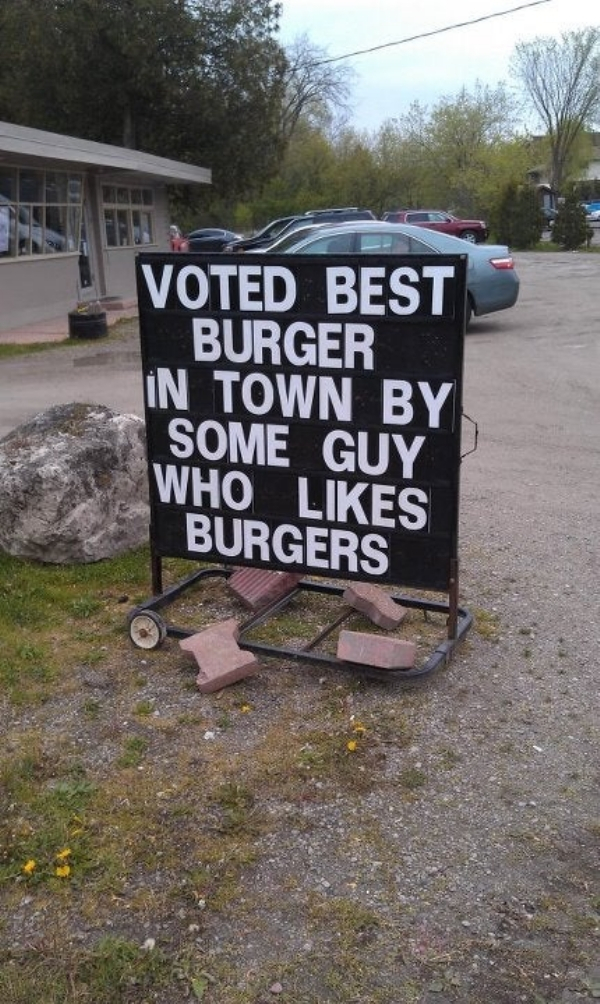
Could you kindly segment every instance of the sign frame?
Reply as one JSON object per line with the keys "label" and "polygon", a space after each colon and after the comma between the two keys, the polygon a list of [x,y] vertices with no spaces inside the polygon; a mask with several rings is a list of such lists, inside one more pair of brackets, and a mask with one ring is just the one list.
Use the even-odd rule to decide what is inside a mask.
{"label": "sign frame", "polygon": [[226,566],[251,566],[449,594],[448,637],[456,638],[458,618],[458,550],[462,401],[468,255],[288,255],[168,254],[142,251],[136,261],[150,494],[150,542],[154,596],[162,592],[162,558],[179,557]]}

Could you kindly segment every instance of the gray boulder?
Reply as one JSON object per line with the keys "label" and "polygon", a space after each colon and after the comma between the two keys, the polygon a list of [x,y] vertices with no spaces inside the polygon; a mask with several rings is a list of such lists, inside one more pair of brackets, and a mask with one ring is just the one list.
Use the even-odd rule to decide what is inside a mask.
{"label": "gray boulder", "polygon": [[39,414],[30,422],[18,427],[0,441],[0,549],[14,556],[58,564],[84,564],[123,553],[148,540],[149,513],[144,421],[137,416],[117,413],[104,406],[74,403],[56,406]]}

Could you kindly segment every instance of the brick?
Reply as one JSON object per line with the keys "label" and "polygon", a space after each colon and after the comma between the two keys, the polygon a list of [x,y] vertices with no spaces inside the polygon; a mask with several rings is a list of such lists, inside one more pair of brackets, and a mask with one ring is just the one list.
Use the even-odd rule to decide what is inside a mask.
{"label": "brick", "polygon": [[340,660],[367,665],[387,670],[409,669],[414,666],[416,651],[416,644],[410,641],[369,633],[341,630],[339,636],[337,650],[337,656]]}
{"label": "brick", "polygon": [[230,685],[257,672],[259,664],[253,653],[241,649],[237,642],[239,635],[239,626],[237,621],[232,618],[213,625],[200,632],[179,641],[182,650],[194,656],[199,666],[199,671],[196,682],[201,693],[211,693]]}
{"label": "brick", "polygon": [[347,603],[362,613],[378,626],[387,630],[397,628],[409,611],[394,600],[390,594],[377,585],[366,583],[353,583],[344,590],[343,598]]}
{"label": "brick", "polygon": [[227,581],[229,588],[243,605],[255,612],[265,609],[280,600],[293,593],[302,578],[302,574],[275,570],[270,570],[242,567],[235,570]]}

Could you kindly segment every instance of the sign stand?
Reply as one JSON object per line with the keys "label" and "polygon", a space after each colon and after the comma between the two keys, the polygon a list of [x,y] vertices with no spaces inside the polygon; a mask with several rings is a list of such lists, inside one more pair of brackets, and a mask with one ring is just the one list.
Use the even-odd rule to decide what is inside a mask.
{"label": "sign stand", "polygon": [[[319,663],[378,679],[408,680],[424,676],[448,661],[473,622],[470,614],[458,605],[458,516],[463,358],[468,254],[413,254],[404,234],[402,253],[382,245],[393,236],[371,231],[369,255],[258,256],[142,253],[136,258],[151,510],[150,538],[153,597],[134,609],[129,616],[130,638],[141,648],[156,648],[168,634],[182,639],[198,631],[167,623],[159,613],[191,587],[228,578],[235,566],[300,573],[297,590],[240,624],[238,645],[252,652]],[[447,636],[419,668],[393,670],[340,660],[319,649],[355,610],[343,602],[344,579],[424,593],[446,593],[446,602],[392,593],[394,603],[446,617]],[[297,647],[263,645],[257,631],[296,597],[311,594],[341,600],[339,613],[314,638]],[[218,566],[198,569],[174,586],[163,590],[162,558],[185,558]]]}
{"label": "sign stand", "polygon": [[[296,660],[345,671],[371,679],[389,682],[408,682],[428,676],[450,662],[456,649],[471,627],[473,618],[468,610],[459,606],[457,599],[457,584],[452,586],[447,602],[393,593],[391,598],[404,608],[422,610],[426,618],[428,613],[447,615],[447,639],[440,642],[426,660],[419,666],[401,670],[384,670],[367,664],[351,663],[318,651],[318,646],[357,611],[343,603],[344,586],[330,583],[301,580],[293,592],[245,620],[240,626],[238,642],[241,647],[258,655]],[[162,559],[153,553],[151,560],[154,595],[132,610],[128,617],[130,638],[137,647],[151,649],[159,647],[167,636],[179,639],[191,636],[196,630],[167,622],[160,613],[194,587],[200,585],[210,585],[211,581],[229,579],[233,569],[222,567],[200,568],[167,589],[163,589],[162,574]],[[252,632],[278,614],[296,595],[303,593],[339,598],[341,610],[337,617],[309,641],[300,646],[268,645],[252,638]]]}

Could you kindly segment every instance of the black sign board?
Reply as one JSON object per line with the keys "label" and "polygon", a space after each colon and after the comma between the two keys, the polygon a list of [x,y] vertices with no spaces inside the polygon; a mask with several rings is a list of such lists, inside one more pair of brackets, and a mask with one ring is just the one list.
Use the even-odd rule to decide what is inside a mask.
{"label": "black sign board", "polygon": [[448,591],[458,544],[460,439],[467,254],[418,256],[181,255],[144,253],[136,258],[151,504],[151,542],[158,555]]}

